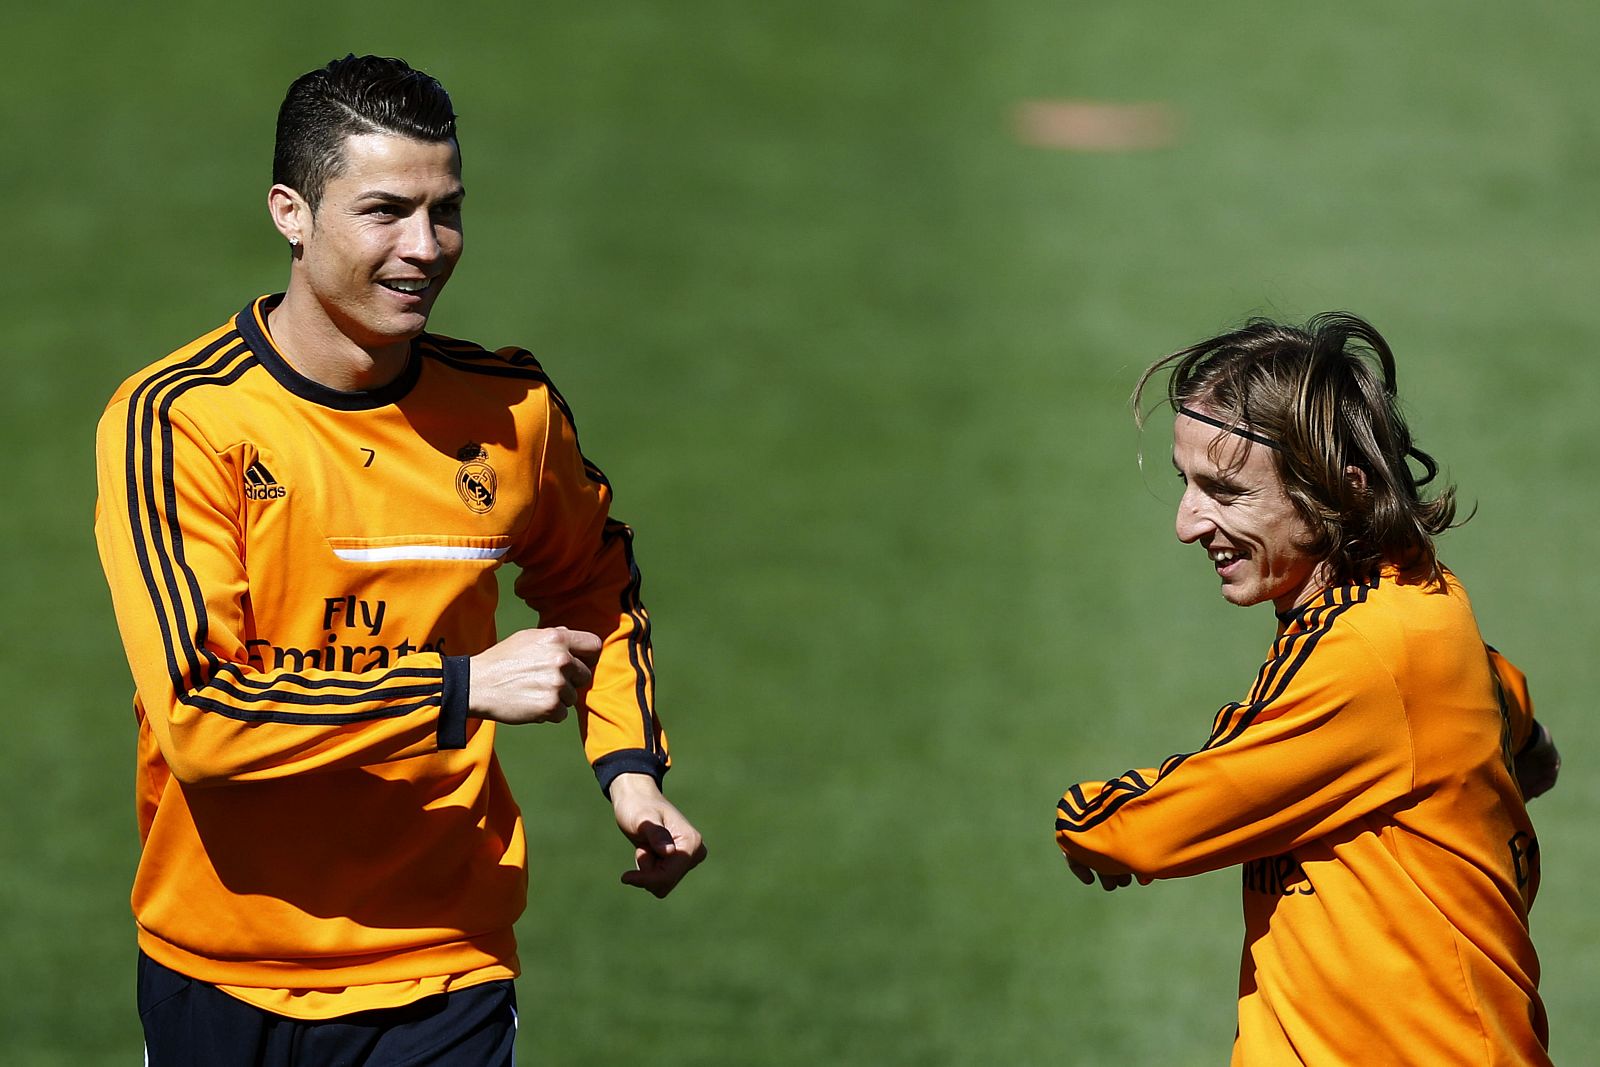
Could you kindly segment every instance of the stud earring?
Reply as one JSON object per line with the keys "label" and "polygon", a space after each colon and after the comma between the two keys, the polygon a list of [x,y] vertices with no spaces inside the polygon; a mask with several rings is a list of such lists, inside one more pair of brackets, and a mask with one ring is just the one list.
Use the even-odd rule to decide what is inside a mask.
{"label": "stud earring", "polygon": [[288,240],[291,248],[297,248],[300,243],[299,237],[290,237]]}

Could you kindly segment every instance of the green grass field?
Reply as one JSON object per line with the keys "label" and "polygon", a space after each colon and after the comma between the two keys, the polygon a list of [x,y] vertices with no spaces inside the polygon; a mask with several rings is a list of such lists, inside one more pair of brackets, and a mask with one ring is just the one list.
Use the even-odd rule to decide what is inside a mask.
{"label": "green grass field", "polygon": [[[1534,920],[1557,1063],[1600,1061],[1600,930],[1583,887],[1600,878],[1598,740],[1585,724],[1596,687],[1594,426],[1600,403],[1600,226],[1599,11],[1574,1],[1335,5],[868,1],[617,5],[470,3],[432,9],[295,1],[234,13],[188,0],[158,7],[73,1],[12,13],[0,169],[11,206],[4,346],[3,660],[12,765],[0,784],[0,1061],[22,1065],[136,1064],[141,1044],[133,1008],[131,687],[93,549],[93,421],[120,378],[284,283],[287,257],[264,212],[274,112],[291,77],[349,49],[402,55],[444,80],[463,118],[469,252],[433,322],[440,331],[533,348],[576,408],[586,449],[618,486],[617,513],[636,526],[676,767],[668,790],[705,832],[712,859],[664,903],[615,884],[628,854],[580,756],[573,725],[505,732],[501,753],[529,820],[534,887],[523,924],[522,1056],[535,1064],[1214,1064],[1227,1062],[1240,935],[1236,871],[1106,895],[1070,879],[1051,839],[1054,800],[1070,781],[1150,763],[1202,743],[1216,707],[1243,692],[1271,638],[1271,613],[1228,608],[1199,552],[1173,540],[1165,429],[1149,433],[1143,474],[1125,397],[1146,361],[1257,312],[1298,319],[1335,306],[1369,316],[1395,346],[1415,428],[1480,512],[1443,543],[1492,640],[1526,668],[1565,755],[1566,779],[1535,807],[1546,873]],[[1012,132],[1018,102],[1043,97],[1167,103],[1179,118],[1172,146],[1122,155],[1026,148]]]}

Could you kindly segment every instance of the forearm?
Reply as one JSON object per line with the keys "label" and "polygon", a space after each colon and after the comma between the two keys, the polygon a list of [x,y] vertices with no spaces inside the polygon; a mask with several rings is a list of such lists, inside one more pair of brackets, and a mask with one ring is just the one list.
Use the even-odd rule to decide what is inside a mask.
{"label": "forearm", "polygon": [[225,663],[203,683],[179,689],[156,672],[135,667],[141,706],[168,765],[181,782],[200,785],[259,780],[373,765],[464,746],[468,735],[464,661],[421,652],[404,658],[388,670],[357,674],[310,670],[261,672]]}
{"label": "forearm", "polygon": [[583,574],[584,583],[551,595],[531,580],[519,584],[531,606],[538,611],[541,625],[586,630],[602,638],[591,681],[576,704],[584,750],[603,789],[617,773],[636,772],[648,774],[659,782],[670,764],[666,736],[656,712],[656,686],[649,614],[640,597],[640,575],[631,553],[631,532],[620,523],[608,522],[596,553],[570,568]]}
{"label": "forearm", "polygon": [[1401,797],[1411,785],[1409,750],[1399,705],[1379,692],[1371,699],[1316,700],[1309,698],[1271,709],[1231,704],[1220,712],[1209,743],[1201,750],[1168,759],[1158,771],[1132,771],[1107,783],[1090,782],[1067,791],[1057,809],[1056,840],[1071,859],[1105,873],[1130,873],[1146,879],[1187,876],[1285,852]]}
{"label": "forearm", "polygon": [[[1134,875],[1142,880],[1181,877],[1235,865],[1285,847],[1234,798],[1235,818],[1215,810],[1203,816],[1181,783],[1155,782],[1154,776],[1138,787],[1127,776],[1109,783],[1086,783],[1067,792],[1057,810],[1056,841],[1068,859],[1104,875]],[[1077,801],[1075,793],[1088,802]]]}

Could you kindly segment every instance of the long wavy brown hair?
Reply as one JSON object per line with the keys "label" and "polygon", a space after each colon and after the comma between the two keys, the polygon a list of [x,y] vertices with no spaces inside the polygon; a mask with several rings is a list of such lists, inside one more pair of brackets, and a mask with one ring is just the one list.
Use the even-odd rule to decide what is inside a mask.
{"label": "long wavy brown hair", "polygon": [[[1274,442],[1274,462],[1287,494],[1315,534],[1303,549],[1328,563],[1330,579],[1338,584],[1358,579],[1387,561],[1437,584],[1442,577],[1433,539],[1456,523],[1455,489],[1446,483],[1427,499],[1419,491],[1438,477],[1438,463],[1415,445],[1399,407],[1395,385],[1395,362],[1389,345],[1369,323],[1349,313],[1328,311],[1297,327],[1257,317],[1242,327],[1163,357],[1144,370],[1133,393],[1135,420],[1142,429],[1147,417],[1140,401],[1153,377],[1168,370],[1166,401],[1173,407],[1202,408],[1227,427]],[[1221,430],[1217,446],[1231,430]]]}

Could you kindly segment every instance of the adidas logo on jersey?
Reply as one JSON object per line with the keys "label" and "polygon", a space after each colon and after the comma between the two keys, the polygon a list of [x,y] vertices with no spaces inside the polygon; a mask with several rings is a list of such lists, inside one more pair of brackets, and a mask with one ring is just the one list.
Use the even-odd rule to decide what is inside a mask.
{"label": "adidas logo on jersey", "polygon": [[277,481],[263,463],[257,460],[245,470],[245,495],[250,500],[268,500],[286,497],[287,489]]}

